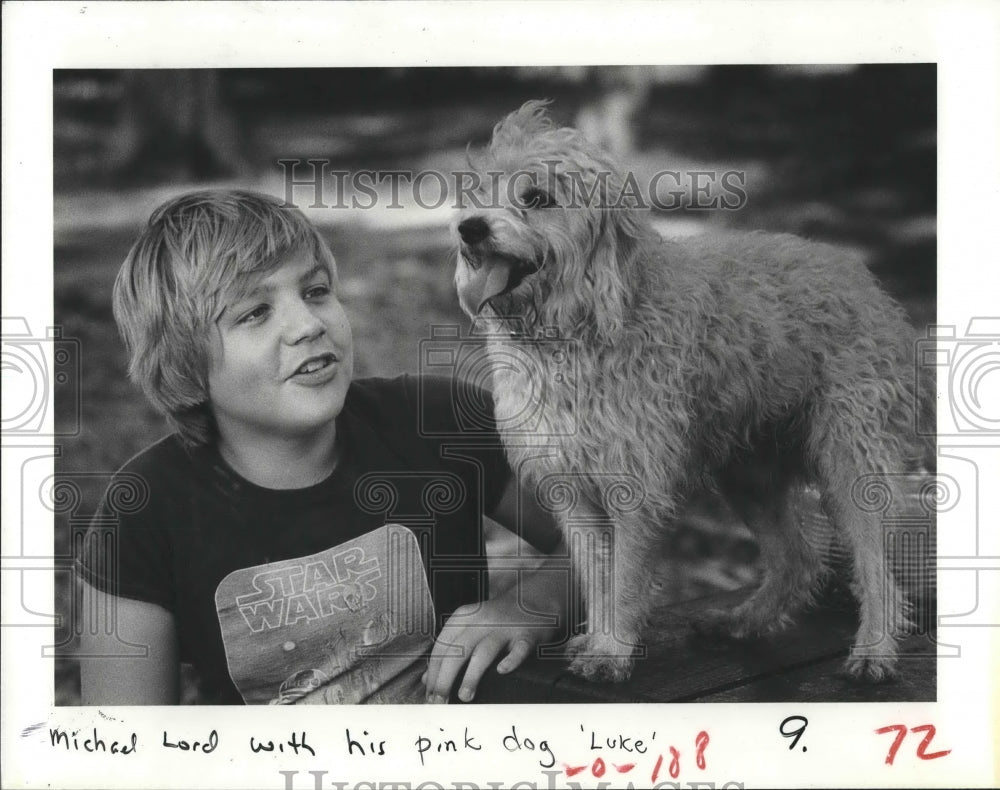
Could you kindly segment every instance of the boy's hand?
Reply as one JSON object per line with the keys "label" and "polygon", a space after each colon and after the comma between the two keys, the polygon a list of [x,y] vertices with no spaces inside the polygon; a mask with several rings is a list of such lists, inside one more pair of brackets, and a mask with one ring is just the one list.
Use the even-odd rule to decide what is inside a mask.
{"label": "boy's hand", "polygon": [[[518,604],[518,590],[516,586],[496,598],[485,601],[480,605],[468,605],[458,608],[445,624],[434,645],[425,679],[428,703],[446,703],[457,678],[464,672],[458,694],[460,700],[467,702],[473,699],[480,680],[499,655],[507,653],[496,667],[501,675],[511,672],[523,663],[539,644],[552,640],[558,629],[552,618],[524,611]],[[565,585],[552,596],[544,595],[546,582],[551,589],[551,580],[541,578],[554,575],[535,572],[522,588],[532,587],[535,594],[541,592],[550,602],[543,610],[555,610],[551,602],[565,596]]]}

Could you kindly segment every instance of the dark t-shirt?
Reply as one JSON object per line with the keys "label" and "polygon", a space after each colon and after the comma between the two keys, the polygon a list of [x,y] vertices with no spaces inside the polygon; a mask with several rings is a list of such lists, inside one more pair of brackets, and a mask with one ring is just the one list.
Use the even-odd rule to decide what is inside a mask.
{"label": "dark t-shirt", "polygon": [[[158,604],[175,615],[181,660],[194,665],[200,678],[200,699],[207,704],[239,704],[243,700],[230,679],[214,598],[218,584],[231,571],[323,551],[392,522],[406,525],[417,535],[437,616],[437,629],[456,607],[483,599],[487,586],[482,514],[493,511],[511,475],[491,418],[482,417],[491,411],[489,395],[466,385],[457,397],[450,380],[402,376],[393,380],[369,379],[352,382],[337,424],[342,447],[339,465],[328,479],[308,488],[292,490],[263,489],[239,476],[224,462],[214,445],[187,448],[171,435],[136,456],[119,471],[90,529],[89,546],[78,565],[83,580],[111,594]],[[470,429],[460,413],[474,403],[477,415]],[[131,494],[121,497],[123,481]]]}

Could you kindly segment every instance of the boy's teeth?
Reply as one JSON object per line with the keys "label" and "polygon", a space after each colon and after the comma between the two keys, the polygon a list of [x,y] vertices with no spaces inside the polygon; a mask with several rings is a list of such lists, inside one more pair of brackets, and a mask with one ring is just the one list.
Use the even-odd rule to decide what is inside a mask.
{"label": "boy's teeth", "polygon": [[325,367],[329,362],[325,359],[321,359],[308,362],[300,367],[298,372],[303,373],[310,373]]}

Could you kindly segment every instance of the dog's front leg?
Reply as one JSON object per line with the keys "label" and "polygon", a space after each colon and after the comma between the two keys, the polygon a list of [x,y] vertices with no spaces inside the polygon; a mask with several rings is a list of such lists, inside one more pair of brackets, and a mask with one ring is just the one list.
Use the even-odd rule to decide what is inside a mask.
{"label": "dog's front leg", "polygon": [[657,540],[651,539],[649,527],[637,513],[620,516],[613,521],[595,509],[583,520],[576,519],[565,525],[579,591],[583,598],[586,614],[586,631],[570,639],[568,649],[572,658],[570,670],[593,681],[621,681],[629,678],[637,655],[641,655],[640,636],[652,603],[651,591],[658,557]]}

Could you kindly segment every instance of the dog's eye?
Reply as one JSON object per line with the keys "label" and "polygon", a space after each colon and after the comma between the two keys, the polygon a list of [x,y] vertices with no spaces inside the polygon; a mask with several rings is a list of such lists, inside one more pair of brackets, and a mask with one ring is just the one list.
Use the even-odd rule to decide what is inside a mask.
{"label": "dog's eye", "polygon": [[542,189],[533,187],[526,190],[521,197],[521,203],[523,207],[528,209],[549,208],[558,206],[557,202],[550,193]]}

